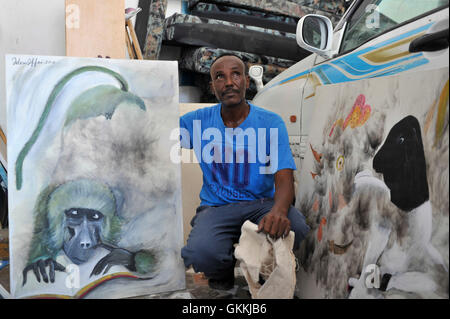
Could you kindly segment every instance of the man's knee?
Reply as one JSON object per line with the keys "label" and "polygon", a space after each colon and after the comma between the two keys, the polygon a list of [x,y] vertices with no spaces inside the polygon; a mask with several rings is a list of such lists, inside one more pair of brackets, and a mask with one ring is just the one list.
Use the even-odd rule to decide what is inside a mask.
{"label": "man's knee", "polygon": [[185,246],[182,250],[182,256],[185,262],[186,267],[192,266],[196,272],[204,272],[209,277],[215,277],[234,266],[234,261],[231,249],[227,252],[227,249],[220,249],[220,245],[216,245],[210,241],[205,240],[203,241],[198,241],[194,246],[193,244]]}

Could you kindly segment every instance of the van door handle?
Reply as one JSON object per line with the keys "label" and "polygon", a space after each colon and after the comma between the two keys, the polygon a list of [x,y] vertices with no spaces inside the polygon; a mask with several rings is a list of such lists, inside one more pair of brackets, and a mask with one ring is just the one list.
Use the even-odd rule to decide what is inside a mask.
{"label": "van door handle", "polygon": [[427,34],[420,37],[414,40],[410,43],[409,50],[410,53],[417,52],[426,51],[428,52],[442,50],[449,47],[449,29],[447,29],[434,33]]}

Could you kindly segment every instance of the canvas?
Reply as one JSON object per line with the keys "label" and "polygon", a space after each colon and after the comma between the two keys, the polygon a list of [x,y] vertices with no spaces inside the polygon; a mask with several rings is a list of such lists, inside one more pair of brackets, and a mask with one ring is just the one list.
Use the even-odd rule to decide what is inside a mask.
{"label": "canvas", "polygon": [[318,88],[307,153],[302,166],[297,201],[298,208],[306,215],[311,231],[297,253],[302,267],[297,276],[297,293],[304,298],[448,298],[449,280],[448,268],[449,256],[449,115],[448,107],[449,71],[444,69],[364,80],[350,83],[323,86]]}
{"label": "canvas", "polygon": [[179,125],[177,62],[161,61],[137,61],[102,59],[7,55],[6,60],[8,135],[8,171],[10,214],[11,294],[17,298],[120,298],[181,289],[185,288],[185,274],[180,252],[183,241],[180,166],[170,161],[170,132]]}

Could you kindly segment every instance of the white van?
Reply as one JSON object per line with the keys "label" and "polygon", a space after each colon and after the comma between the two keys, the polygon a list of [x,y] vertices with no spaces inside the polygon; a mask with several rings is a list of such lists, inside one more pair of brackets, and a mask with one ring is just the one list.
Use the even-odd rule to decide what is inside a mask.
{"label": "white van", "polygon": [[301,160],[304,156],[306,148],[306,141],[310,127],[314,101],[315,91],[318,86],[396,74],[402,72],[419,71],[449,66],[449,0],[355,0],[333,30],[329,18],[317,15],[307,15],[300,20],[297,27],[297,43],[302,47],[314,53],[291,67],[276,77],[259,90],[252,103],[277,113],[285,120],[297,168],[301,168]]}

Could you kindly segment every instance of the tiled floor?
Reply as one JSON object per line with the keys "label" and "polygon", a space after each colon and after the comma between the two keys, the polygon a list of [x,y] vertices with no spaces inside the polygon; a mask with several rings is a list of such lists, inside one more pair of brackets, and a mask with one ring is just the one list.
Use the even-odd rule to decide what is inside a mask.
{"label": "tiled floor", "polygon": [[207,279],[200,273],[194,273],[191,269],[186,272],[186,289],[181,291],[171,292],[158,294],[139,297],[137,298],[154,299],[163,299],[161,298],[170,299],[251,299],[247,283],[244,277],[239,272],[238,267],[236,270],[236,277],[234,287],[231,289],[226,291],[213,289],[209,288]]}

